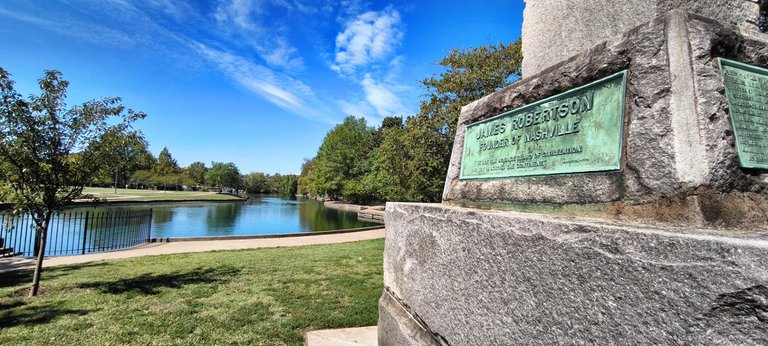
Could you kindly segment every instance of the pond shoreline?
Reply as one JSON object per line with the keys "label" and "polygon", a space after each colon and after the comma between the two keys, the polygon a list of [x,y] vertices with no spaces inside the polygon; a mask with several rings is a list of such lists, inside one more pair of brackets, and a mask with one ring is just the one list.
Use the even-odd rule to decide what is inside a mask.
{"label": "pond shoreline", "polygon": [[[167,199],[145,200],[109,200],[109,199],[98,201],[83,201],[68,203],[66,207],[84,208],[89,207],[131,206],[158,205],[176,203],[223,203],[246,202],[251,198],[231,195],[232,199],[208,199],[204,198],[198,199]],[[12,207],[12,203],[0,203],[0,211],[4,211],[9,209]]]}
{"label": "pond shoreline", "polygon": [[225,200],[217,199],[207,199],[191,200],[187,199],[181,200],[174,200],[170,199],[162,200],[138,201],[112,201],[88,202],[77,202],[68,204],[67,207],[99,207],[122,206],[133,206],[152,205],[175,204],[214,203],[238,203],[247,202],[249,198],[240,198],[238,199]]}
{"label": "pond shoreline", "polygon": [[385,211],[384,213],[385,205],[364,205],[350,204],[339,201],[324,201],[323,203],[324,207],[339,210],[356,212],[359,220],[373,222],[383,224],[385,223],[384,219]]}

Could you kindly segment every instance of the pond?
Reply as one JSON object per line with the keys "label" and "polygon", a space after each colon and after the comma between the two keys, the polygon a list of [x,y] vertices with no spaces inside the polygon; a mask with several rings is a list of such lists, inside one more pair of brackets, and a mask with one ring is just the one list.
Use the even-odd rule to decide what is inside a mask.
{"label": "pond", "polygon": [[255,195],[245,202],[190,202],[133,206],[123,206],[88,208],[76,208],[80,210],[113,211],[118,210],[134,210],[152,208],[153,212],[151,238],[161,238],[249,235],[281,234],[315,232],[356,228],[377,225],[369,222],[359,221],[356,213],[325,208],[322,202],[312,199],[286,199],[274,196]]}

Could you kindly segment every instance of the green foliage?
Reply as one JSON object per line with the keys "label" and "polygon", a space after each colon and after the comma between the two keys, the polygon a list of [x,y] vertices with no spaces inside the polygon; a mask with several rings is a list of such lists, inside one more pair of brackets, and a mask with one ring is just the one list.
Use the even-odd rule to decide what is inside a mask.
{"label": "green foliage", "polygon": [[212,165],[205,175],[205,179],[210,185],[222,188],[229,188],[238,189],[241,184],[241,176],[237,166],[233,163],[212,162]]}
{"label": "green foliage", "polygon": [[185,172],[190,180],[196,185],[205,185],[205,175],[207,171],[207,168],[203,162],[194,162],[188,166],[185,170]]}
{"label": "green foliage", "polygon": [[305,161],[302,165],[301,172],[297,184],[297,193],[308,196],[311,195],[318,195],[319,193],[314,190],[314,166],[316,161],[316,157],[311,159],[305,159]]}
{"label": "green foliage", "polygon": [[338,125],[327,134],[320,147],[314,163],[313,174],[313,190],[335,199],[342,196],[348,197],[344,194],[345,187],[348,191],[355,191],[354,199],[364,198],[368,196],[364,189],[360,188],[349,181],[362,179],[368,173],[368,165],[367,158],[372,149],[373,140],[372,135],[372,130],[368,128],[364,118],[355,118],[350,116],[345,119],[343,123]]}
{"label": "green foliage", "polygon": [[103,135],[96,145],[99,146],[99,150],[105,153],[105,159],[100,171],[96,177],[96,182],[105,185],[117,184],[117,186],[125,185],[131,175],[140,170],[149,169],[153,167],[155,163],[154,157],[147,149],[147,143],[142,134],[138,131],[118,132],[110,131]]}
{"label": "green foliage", "polygon": [[274,183],[273,184],[274,188],[274,192],[282,196],[289,197],[293,197],[297,194],[298,176],[294,174],[284,175],[277,174],[273,176]]}
{"label": "green foliage", "polygon": [[394,201],[404,201],[409,200],[408,190],[407,186],[409,179],[404,173],[406,170],[406,164],[412,160],[406,155],[410,155],[410,151],[402,150],[405,139],[405,130],[400,127],[392,127],[381,130],[381,141],[380,145],[376,147],[372,153],[370,163],[371,172],[364,177],[365,183],[371,190],[376,191],[379,199]]}
{"label": "green foliage", "polygon": [[299,192],[306,194],[328,195],[333,198],[340,196],[349,201],[362,202],[375,198],[394,201],[440,202],[449,163],[461,107],[506,86],[518,77],[522,56],[519,42],[511,44],[502,44],[486,46],[465,50],[453,50],[438,63],[447,69],[438,76],[434,76],[421,81],[429,93],[421,103],[419,113],[407,119],[404,125],[402,117],[389,117],[384,119],[381,126],[374,131],[366,128],[363,119],[348,118],[327,135],[315,159],[305,162],[299,181]]}
{"label": "green foliage", "polygon": [[157,158],[157,162],[153,169],[157,173],[163,175],[175,173],[179,173],[180,170],[177,162],[172,156],[167,148],[168,147],[163,147]]}
{"label": "green foliage", "polygon": [[244,187],[247,193],[264,194],[270,194],[272,193],[287,197],[292,197],[296,195],[298,187],[298,181],[299,177],[296,175],[281,175],[279,174],[271,175],[260,172],[254,172],[243,176],[242,179]]}
{"label": "green foliage", "polygon": [[[40,95],[32,95],[26,100],[15,91],[8,72],[0,67],[0,160],[4,166],[1,172],[6,197],[18,211],[28,212],[33,218],[40,240],[38,249],[44,249],[51,215],[81,195],[85,185],[89,184],[103,167],[115,157],[114,147],[106,140],[127,137],[142,137],[139,133],[130,131],[133,122],[144,117],[144,113],[127,110],[120,103],[120,98],[108,98],[92,101],[67,109],[65,101],[69,84],[58,71],[47,70],[44,77],[39,80]],[[39,284],[39,273],[42,267],[43,251],[39,251],[37,266],[30,295],[36,295]]]}
{"label": "green foliage", "polygon": [[258,194],[264,194],[272,192],[272,188],[270,185],[270,180],[268,175],[264,173],[260,172],[254,172],[243,176],[242,179],[245,190],[249,193]]}

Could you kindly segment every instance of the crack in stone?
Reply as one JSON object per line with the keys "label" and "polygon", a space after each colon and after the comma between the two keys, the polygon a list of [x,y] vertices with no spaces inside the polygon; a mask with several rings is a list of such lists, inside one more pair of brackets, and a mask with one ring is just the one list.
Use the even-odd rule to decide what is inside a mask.
{"label": "crack in stone", "polygon": [[385,290],[420,326],[422,328],[426,331],[434,341],[440,345],[446,346],[450,346],[450,344],[446,338],[438,333],[433,332],[425,321],[406,303],[402,299],[396,295],[390,287],[385,286]]}
{"label": "crack in stone", "polygon": [[716,306],[712,307],[706,315],[708,317],[753,317],[763,323],[768,324],[768,287],[761,285],[755,285],[742,290],[732,292],[719,295],[715,301]]}

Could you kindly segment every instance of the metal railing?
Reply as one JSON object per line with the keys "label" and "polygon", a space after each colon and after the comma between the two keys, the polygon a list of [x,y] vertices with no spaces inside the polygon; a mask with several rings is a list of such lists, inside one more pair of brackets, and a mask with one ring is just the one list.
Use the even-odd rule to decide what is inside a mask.
{"label": "metal railing", "polygon": [[[138,245],[148,241],[151,235],[152,209],[137,211],[70,211],[54,214],[50,222],[45,252],[45,256],[73,255],[115,250]],[[0,214],[0,237],[3,241],[0,247],[0,256],[16,255],[30,257],[34,257],[39,247],[39,240],[37,236],[34,222],[29,215],[16,216]]]}

